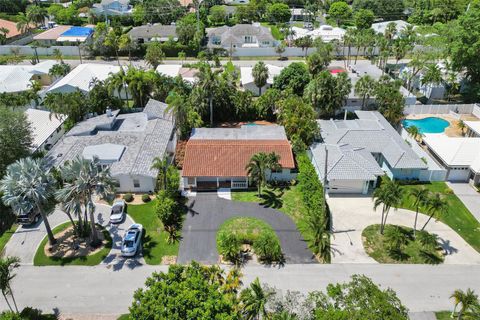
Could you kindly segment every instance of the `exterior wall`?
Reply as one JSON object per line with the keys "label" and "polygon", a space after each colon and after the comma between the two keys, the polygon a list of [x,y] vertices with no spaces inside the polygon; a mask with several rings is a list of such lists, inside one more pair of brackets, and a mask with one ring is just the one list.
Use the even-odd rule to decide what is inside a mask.
{"label": "exterior wall", "polygon": [[[113,178],[117,180],[120,185],[117,189],[117,192],[124,192],[143,193],[154,192],[156,182],[156,178],[146,176],[130,175],[114,175]],[[140,183],[140,187],[136,188],[134,186],[134,179],[138,179]]]}
{"label": "exterior wall", "polygon": [[470,177],[470,171],[469,167],[451,167],[453,168],[448,168],[447,180],[450,181],[457,181],[468,182]]}
{"label": "exterior wall", "polygon": [[167,152],[170,153],[175,153],[177,141],[177,135],[175,131],[172,134],[171,138],[168,143],[167,146]]}
{"label": "exterior wall", "polygon": [[451,111],[456,113],[463,114],[473,114],[477,116],[474,112],[478,112],[478,116],[480,117],[480,109],[477,105],[473,104],[458,104],[436,105],[409,105],[407,104],[404,109],[404,114],[408,115],[411,114],[449,114]]}
{"label": "exterior wall", "polygon": [[365,194],[368,190],[369,181],[365,180],[328,180],[328,193],[352,193],[356,194],[361,193]]}
{"label": "exterior wall", "polygon": [[385,161],[383,161],[382,165],[382,169],[386,172],[387,176],[391,179],[408,180],[415,179],[419,179],[420,171],[423,171],[420,169],[399,169],[391,168],[389,164]]}
{"label": "exterior wall", "polygon": [[271,173],[270,170],[267,170],[266,173],[267,179],[269,179],[269,181],[289,181],[295,179],[297,175],[296,173],[291,173],[290,169],[282,169],[282,172],[277,172]]}

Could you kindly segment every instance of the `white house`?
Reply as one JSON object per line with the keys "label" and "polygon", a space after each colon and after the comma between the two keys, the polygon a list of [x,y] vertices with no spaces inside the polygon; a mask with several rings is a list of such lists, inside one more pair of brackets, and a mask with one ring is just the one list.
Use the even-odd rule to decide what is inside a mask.
{"label": "white house", "polygon": [[195,74],[199,71],[197,69],[189,68],[185,68],[181,66],[183,65],[173,64],[160,64],[156,69],[156,70],[159,74],[171,77],[175,77],[180,76],[184,80],[190,83],[194,83],[197,79]]}
{"label": "white house", "polygon": [[[241,85],[244,89],[249,91],[253,93],[254,95],[258,96],[260,90],[255,84],[253,74],[252,76],[253,67],[240,67],[240,75]],[[279,75],[283,69],[283,67],[279,67],[271,64],[265,64],[268,69],[268,77],[267,82],[265,86],[260,89],[262,93],[272,85],[273,85],[275,76]]]}
{"label": "white house", "polygon": [[155,157],[172,156],[175,151],[176,143],[175,126],[171,114],[165,112],[167,105],[161,102],[150,99],[143,112],[124,114],[120,115],[118,111],[110,111],[103,115],[91,118],[79,123],[62,138],[50,151],[47,156],[55,166],[60,166],[67,161],[79,157],[90,159],[95,156],[99,158],[101,165],[110,168],[111,174],[116,181],[118,192],[136,192],[140,193],[153,192],[155,188],[158,170],[150,168]]}
{"label": "white house", "polygon": [[35,65],[0,65],[0,93],[14,93],[26,91],[30,89],[32,81],[39,81],[42,86],[46,86],[52,83],[52,78],[48,73],[50,69],[56,62],[51,60],[43,61]]}
{"label": "white house", "polygon": [[92,10],[95,14],[100,15],[128,15],[132,13],[133,8],[130,4],[129,0],[102,0],[101,3],[94,4]]}
{"label": "white house", "polygon": [[330,42],[334,40],[342,41],[346,31],[345,29],[337,27],[333,27],[329,25],[323,25],[318,28],[313,30],[309,30],[304,28],[292,27],[292,31],[294,32],[293,39],[302,38],[308,36],[314,39],[321,38],[325,42]]}
{"label": "white house", "polygon": [[289,181],[296,177],[295,164],[291,146],[287,138],[283,127],[275,125],[244,125],[239,128],[197,128],[193,130],[191,136],[186,145],[185,153],[182,171],[183,185],[185,189],[211,189],[224,188],[243,189],[249,187],[249,182],[246,167],[253,155],[260,152],[269,153],[273,152],[280,156],[280,170],[273,172],[267,172],[268,179],[275,181]]}
{"label": "white house", "polygon": [[178,38],[176,31],[176,25],[168,25],[154,24],[152,25],[145,25],[132,28],[128,33],[128,34],[132,40],[138,43],[148,43],[154,41],[165,42],[172,39],[177,42]]}
{"label": "white house", "polygon": [[32,152],[41,152],[50,150],[63,135],[65,132],[63,125],[67,117],[63,115],[55,115],[48,111],[30,108],[25,111],[28,120],[31,124],[33,141],[33,145]]}
{"label": "white house", "polygon": [[78,66],[63,78],[58,81],[48,88],[45,93],[67,93],[74,92],[78,90],[82,91],[84,93],[88,93],[91,88],[91,82],[95,79],[102,81],[106,79],[112,74],[118,73],[120,71],[120,67],[115,65],[85,63]]}
{"label": "white house", "polygon": [[394,21],[386,21],[377,23],[373,23],[371,27],[376,33],[385,34],[387,27],[391,22],[395,25],[395,29],[397,34],[393,37],[396,38],[399,32],[407,28],[407,27],[411,25],[411,24],[403,20],[396,20]]}
{"label": "white house", "polygon": [[217,27],[219,28],[207,28],[206,31],[208,40],[207,47],[210,48],[223,48],[227,50],[238,48],[250,48],[269,47],[273,47],[277,45],[277,43],[271,33],[270,28],[262,26],[258,23],[253,23],[251,24],[237,24],[231,27],[227,26]]}
{"label": "white house", "polygon": [[467,129],[465,135],[468,137],[479,137],[480,139],[480,121],[464,121],[464,123]]}

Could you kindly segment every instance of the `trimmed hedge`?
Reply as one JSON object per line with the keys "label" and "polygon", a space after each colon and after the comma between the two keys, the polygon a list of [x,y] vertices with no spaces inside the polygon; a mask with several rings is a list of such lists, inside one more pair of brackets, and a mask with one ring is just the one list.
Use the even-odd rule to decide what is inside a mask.
{"label": "trimmed hedge", "polygon": [[123,198],[127,203],[131,202],[135,199],[134,198],[133,194],[129,193],[128,193],[124,195]]}
{"label": "trimmed hedge", "polygon": [[323,187],[319,180],[318,176],[315,169],[307,155],[303,153],[296,156],[299,173],[297,176],[298,186],[303,196],[303,201],[306,207],[309,212],[323,212]]}

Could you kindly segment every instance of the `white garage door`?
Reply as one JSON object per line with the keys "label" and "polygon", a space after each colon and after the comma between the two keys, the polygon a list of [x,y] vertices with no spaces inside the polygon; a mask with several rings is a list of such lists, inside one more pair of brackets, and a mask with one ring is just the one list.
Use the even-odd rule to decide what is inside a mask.
{"label": "white garage door", "polygon": [[363,191],[365,181],[361,180],[331,180],[333,181],[329,181],[329,193],[356,193],[354,194],[360,193],[360,195]]}
{"label": "white garage door", "polygon": [[450,181],[468,181],[470,174],[470,170],[467,168],[454,168],[450,169],[447,180]]}

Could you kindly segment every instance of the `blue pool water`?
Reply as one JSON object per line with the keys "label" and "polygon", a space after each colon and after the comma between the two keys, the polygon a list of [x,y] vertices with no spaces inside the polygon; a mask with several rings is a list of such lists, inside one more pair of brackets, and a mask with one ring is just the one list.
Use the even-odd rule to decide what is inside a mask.
{"label": "blue pool water", "polygon": [[407,128],[411,126],[415,126],[419,129],[420,133],[443,133],[445,129],[449,126],[449,122],[443,119],[435,117],[427,117],[427,118],[416,120],[412,120],[406,119],[402,121],[404,128]]}
{"label": "blue pool water", "polygon": [[64,32],[61,36],[66,36],[64,37],[71,36],[71,37],[78,36],[78,37],[89,36],[92,32],[93,34],[93,29],[89,27],[79,27],[73,26],[75,27],[72,27],[68,30]]}

